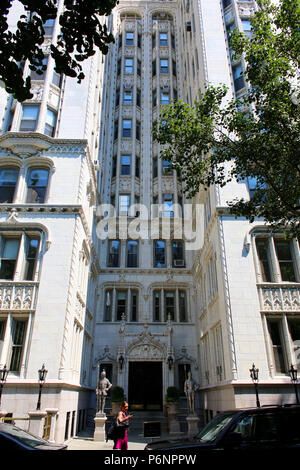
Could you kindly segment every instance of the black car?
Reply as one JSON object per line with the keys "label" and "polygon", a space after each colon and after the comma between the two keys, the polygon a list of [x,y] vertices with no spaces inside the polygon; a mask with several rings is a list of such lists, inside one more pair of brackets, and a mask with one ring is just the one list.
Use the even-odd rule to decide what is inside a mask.
{"label": "black car", "polygon": [[67,450],[67,445],[61,444],[51,443],[24,430],[18,427],[11,424],[4,423],[0,423],[0,449],[11,450],[39,450],[37,451],[46,450]]}
{"label": "black car", "polygon": [[270,406],[258,408],[250,408],[223,412],[218,414],[193,438],[183,438],[155,441],[147,444],[144,450],[151,451],[171,451],[186,452],[236,450],[263,450],[296,449],[300,450],[300,406],[294,405],[288,405],[284,406]]}

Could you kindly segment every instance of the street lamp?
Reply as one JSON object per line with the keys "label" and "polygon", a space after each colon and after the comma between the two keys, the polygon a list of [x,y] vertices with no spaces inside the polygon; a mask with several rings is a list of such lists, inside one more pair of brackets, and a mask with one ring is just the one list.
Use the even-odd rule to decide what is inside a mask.
{"label": "street lamp", "polygon": [[299,399],[297,389],[297,369],[294,368],[293,364],[291,364],[291,367],[289,371],[290,376],[291,380],[294,385],[296,398],[296,403],[299,404]]}
{"label": "street lamp", "polygon": [[125,360],[123,356],[124,355],[120,355],[118,360],[119,362],[120,370],[124,369],[123,368],[124,360]]}
{"label": "street lamp", "polygon": [[167,359],[169,370],[171,370],[173,365],[174,360],[173,359],[171,355],[169,355]]}
{"label": "street lamp", "polygon": [[46,377],[48,370],[45,369],[45,365],[43,364],[41,369],[38,370],[39,378],[39,387],[40,385],[39,391],[39,395],[38,399],[37,406],[36,410],[40,410],[41,400],[42,388],[45,382]]}
{"label": "street lamp", "polygon": [[6,365],[3,365],[5,366],[1,369],[0,370],[0,407],[1,405],[2,390],[6,382],[8,373],[9,371],[6,367]]}
{"label": "street lamp", "polygon": [[259,369],[256,368],[254,364],[252,365],[252,369],[249,369],[250,373],[250,376],[254,384],[256,395],[256,403],[257,407],[260,407],[260,404],[258,392],[258,375]]}

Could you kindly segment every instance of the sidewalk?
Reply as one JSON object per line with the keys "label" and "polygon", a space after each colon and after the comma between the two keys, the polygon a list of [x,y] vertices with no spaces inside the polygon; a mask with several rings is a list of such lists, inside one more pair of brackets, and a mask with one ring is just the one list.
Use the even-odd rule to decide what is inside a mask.
{"label": "sidewalk", "polygon": [[[109,440],[108,442],[99,442],[93,440],[93,430],[86,429],[88,430],[82,432],[77,436],[67,441],[68,450],[102,450],[109,451],[113,449],[113,441]],[[146,444],[151,441],[151,438],[144,438],[143,435],[133,432],[128,431],[128,450],[143,450]],[[166,436],[161,436],[161,438],[168,437]]]}

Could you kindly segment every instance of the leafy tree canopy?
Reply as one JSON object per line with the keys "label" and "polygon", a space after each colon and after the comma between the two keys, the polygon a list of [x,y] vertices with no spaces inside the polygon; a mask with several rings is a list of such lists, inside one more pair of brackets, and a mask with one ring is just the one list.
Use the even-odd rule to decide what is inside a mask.
{"label": "leafy tree canopy", "polygon": [[224,84],[217,87],[210,85],[199,96],[192,107],[181,101],[176,102],[162,110],[160,119],[154,130],[154,137],[162,146],[161,158],[171,161],[174,168],[181,171],[184,190],[188,197],[192,197],[202,188],[206,189],[212,184],[223,186],[234,179],[242,181],[248,177],[253,187],[251,200],[237,199],[228,202],[231,212],[237,216],[244,216],[252,222],[255,217],[261,217],[275,228],[283,229],[291,235],[300,235],[300,89],[299,85],[300,37],[300,0],[279,0],[278,5],[274,5],[271,0],[258,0],[260,8],[251,20],[252,34],[250,38],[236,30],[231,35],[230,43],[236,58],[243,55],[246,65],[243,75],[248,87],[248,93],[242,98],[225,102],[228,91]]}
{"label": "leafy tree canopy", "polygon": [[[59,0],[1,0],[0,5],[0,79],[4,84],[6,91],[12,94],[19,102],[33,97],[30,91],[31,85],[30,77],[23,79],[23,64],[28,60],[30,69],[41,73],[46,68],[43,64],[44,55],[42,47],[45,35],[44,25],[45,21],[57,18]],[[108,44],[114,41],[112,34],[108,32],[107,26],[101,23],[99,16],[109,15],[113,7],[117,4],[119,0],[64,0],[64,8],[59,17],[59,22],[62,29],[55,45],[51,45],[51,54],[56,63],[55,70],[68,76],[77,78],[79,83],[85,77],[80,63],[95,53],[96,48],[100,49],[104,55],[108,52]],[[15,33],[9,31],[7,18],[14,1],[18,1],[24,6],[25,14],[20,16]]]}

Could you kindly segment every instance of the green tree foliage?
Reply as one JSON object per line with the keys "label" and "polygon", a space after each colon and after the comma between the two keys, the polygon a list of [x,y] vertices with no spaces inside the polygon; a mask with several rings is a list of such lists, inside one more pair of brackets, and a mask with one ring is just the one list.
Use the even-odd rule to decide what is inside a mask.
{"label": "green tree foliage", "polygon": [[[43,25],[47,20],[55,19],[58,13],[58,0],[17,0],[24,6],[25,14],[20,16],[15,33],[9,31],[7,17],[15,0],[1,0],[0,5],[0,79],[4,84],[6,91],[12,94],[19,102],[33,97],[30,91],[31,85],[30,77],[23,78],[23,64],[28,60],[30,69],[42,73],[45,68],[43,64],[44,54],[41,46],[44,42],[45,32]],[[59,17],[59,22],[61,26],[61,33],[58,37],[55,45],[51,45],[51,54],[56,63],[55,70],[68,76],[77,78],[79,84],[84,77],[82,70],[81,62],[94,54],[97,47],[105,54],[108,52],[108,44],[114,41],[112,34],[108,32],[107,26],[100,22],[99,16],[109,15],[113,7],[117,4],[119,0],[65,0],[63,10]]]}
{"label": "green tree foliage", "polygon": [[256,217],[261,217],[275,228],[283,229],[293,235],[299,235],[300,231],[300,88],[299,64],[300,58],[300,0],[280,0],[277,6],[272,4],[271,0],[259,0],[260,9],[251,20],[252,34],[250,38],[238,31],[232,33],[230,41],[236,58],[243,55],[246,62],[246,69],[243,74],[248,86],[248,93],[241,99],[228,101],[227,96],[228,91],[224,85],[217,87],[208,85],[205,92],[201,93],[192,107],[180,100],[163,109],[158,123],[154,131],[154,136],[162,145],[161,158],[172,161],[174,168],[181,170],[184,190],[188,197],[192,197],[202,188],[206,189],[212,184],[223,186],[234,179],[242,181],[249,177],[255,184],[251,200],[235,199],[228,202],[231,212],[237,216],[244,216],[251,221]]}

